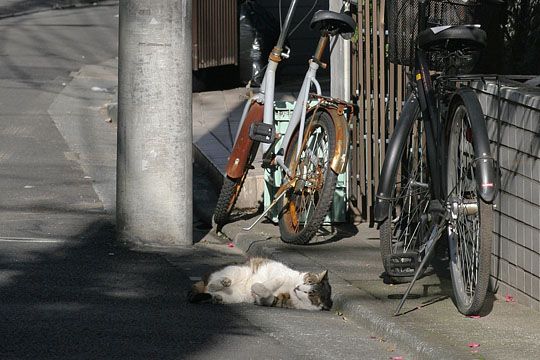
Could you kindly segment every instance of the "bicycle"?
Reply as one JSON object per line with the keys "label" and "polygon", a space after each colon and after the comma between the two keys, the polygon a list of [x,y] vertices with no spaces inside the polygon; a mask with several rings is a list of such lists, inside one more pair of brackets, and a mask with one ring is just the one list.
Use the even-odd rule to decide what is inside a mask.
{"label": "bicycle", "polygon": [[[214,214],[214,221],[219,231],[226,224],[240,192],[245,179],[261,143],[263,148],[263,167],[275,167],[283,172],[283,183],[276,193],[272,202],[247,230],[249,230],[264,217],[273,206],[280,205],[279,226],[282,240],[287,243],[306,244],[311,240],[322,224],[331,204],[338,174],[346,171],[349,142],[349,130],[346,116],[352,109],[351,104],[337,99],[323,96],[316,75],[318,69],[328,67],[321,60],[331,36],[354,33],[356,25],[353,19],[347,14],[324,10],[316,11],[309,26],[321,34],[315,53],[309,61],[309,65],[285,134],[276,134],[273,115],[275,76],[278,65],[282,60],[289,57],[290,49],[284,46],[298,1],[292,0],[288,9],[282,29],[276,45],[271,52],[260,91],[246,102],[233,148],[226,169],[226,174]],[[310,93],[312,85],[316,92]]]}
{"label": "bicycle", "polygon": [[[483,75],[463,75],[472,69],[479,51],[486,46],[486,33],[476,25],[467,25],[473,14],[476,0],[391,0],[389,4],[389,19],[396,21],[389,26],[390,56],[395,55],[397,61],[414,69],[414,76],[410,82],[412,90],[404,106],[389,143],[381,171],[374,214],[375,221],[379,223],[381,254],[385,271],[391,281],[399,283],[411,281],[394,314],[398,315],[416,280],[421,276],[435,251],[441,238],[446,240],[453,291],[453,300],[458,310],[465,315],[478,314],[484,303],[489,284],[492,228],[492,204],[498,192],[498,176],[496,160],[492,157],[484,116],[479,102],[472,88],[468,86],[471,81],[482,79]],[[409,31],[400,31],[398,21],[409,21]]]}

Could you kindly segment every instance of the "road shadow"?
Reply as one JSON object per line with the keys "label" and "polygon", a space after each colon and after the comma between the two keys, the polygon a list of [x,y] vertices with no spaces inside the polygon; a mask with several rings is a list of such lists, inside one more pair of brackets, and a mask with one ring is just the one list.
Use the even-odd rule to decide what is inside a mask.
{"label": "road shadow", "polygon": [[206,351],[230,336],[250,337],[254,329],[248,329],[233,308],[224,306],[218,307],[192,305],[186,302],[186,293],[191,285],[190,274],[208,271],[208,265],[194,259],[191,251],[177,252],[175,263],[186,266],[173,266],[157,253],[132,250],[114,241],[115,227],[105,220],[92,223],[84,232],[63,242],[43,243],[24,241],[0,242],[2,249],[0,257],[0,312],[2,319],[2,346],[0,352],[2,358],[128,358],[137,359],[160,358],[183,358]]}

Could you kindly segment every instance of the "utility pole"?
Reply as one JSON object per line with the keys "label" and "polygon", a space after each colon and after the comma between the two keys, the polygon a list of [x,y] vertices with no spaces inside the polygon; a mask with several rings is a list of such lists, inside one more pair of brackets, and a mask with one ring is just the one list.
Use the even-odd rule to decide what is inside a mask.
{"label": "utility pole", "polygon": [[135,245],[166,246],[183,246],[192,244],[192,114],[191,41],[191,0],[120,0],[119,49],[119,81],[117,187],[117,231],[120,240]]}

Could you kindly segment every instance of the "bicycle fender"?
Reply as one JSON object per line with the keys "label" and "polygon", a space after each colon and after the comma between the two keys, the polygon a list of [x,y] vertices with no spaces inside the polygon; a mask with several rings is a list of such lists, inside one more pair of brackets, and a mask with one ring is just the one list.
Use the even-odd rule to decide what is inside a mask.
{"label": "bicycle fender", "polygon": [[380,175],[378,187],[376,195],[376,202],[374,208],[374,221],[379,223],[384,221],[388,217],[390,208],[390,199],[392,195],[395,184],[395,177],[406,142],[409,133],[413,127],[413,123],[416,119],[417,109],[419,109],[419,104],[416,96],[410,96],[403,108],[387,148],[386,153]]}
{"label": "bicycle fender", "polygon": [[[475,158],[475,176],[477,191],[480,197],[487,203],[492,203],[495,199],[498,193],[499,185],[499,179],[495,161],[491,154],[490,144],[484,115],[476,94],[471,88],[460,88],[453,96],[450,105],[450,109],[454,108],[457,102],[460,98],[470,112],[469,117],[471,124]],[[479,114],[482,116],[476,116],[473,114]],[[450,113],[452,115],[453,109]]]}
{"label": "bicycle fender", "polygon": [[330,163],[330,167],[335,173],[340,174],[345,172],[347,167],[349,151],[349,131],[347,119],[343,113],[339,114],[338,109],[334,108],[327,108],[323,110],[328,112],[333,121],[336,135],[336,147]]}
{"label": "bicycle fender", "polygon": [[249,129],[252,123],[263,122],[263,115],[264,105],[257,102],[253,102],[250,107],[242,124],[242,127],[238,135],[238,137],[234,145],[225,170],[228,177],[232,179],[237,179],[242,177],[249,155],[251,147],[254,141],[249,136]]}

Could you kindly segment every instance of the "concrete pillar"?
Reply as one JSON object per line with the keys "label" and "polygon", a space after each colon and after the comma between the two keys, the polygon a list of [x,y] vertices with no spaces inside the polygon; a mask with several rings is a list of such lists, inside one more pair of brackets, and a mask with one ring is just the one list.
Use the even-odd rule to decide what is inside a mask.
{"label": "concrete pillar", "polygon": [[179,246],[192,244],[192,131],[191,58],[191,0],[120,0],[119,60],[118,156],[117,169],[117,226],[119,239],[128,243],[155,246]]}

